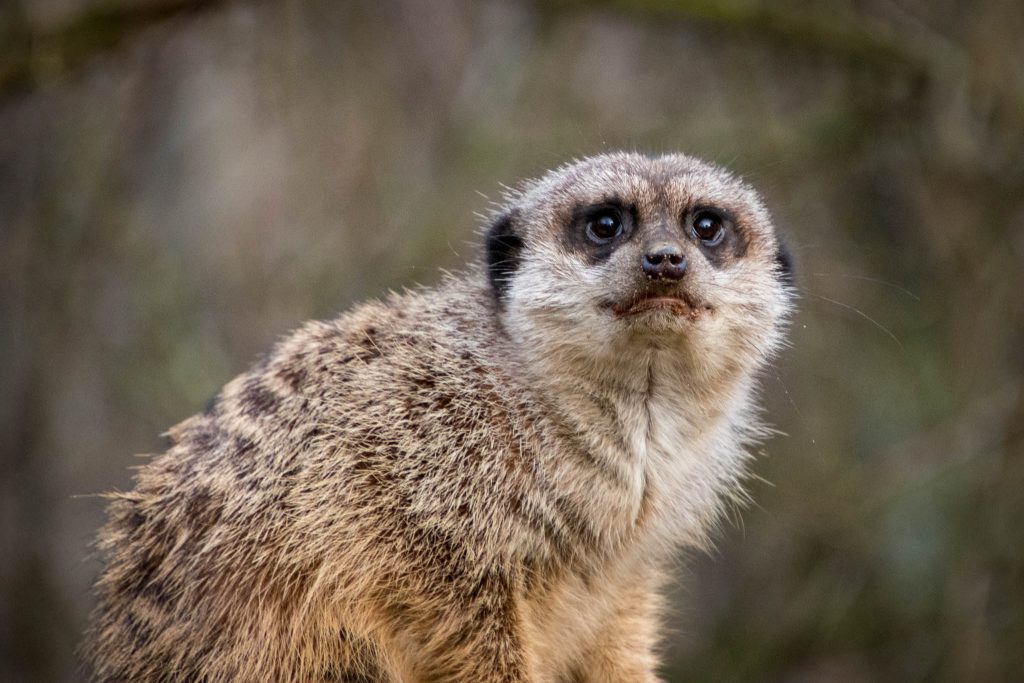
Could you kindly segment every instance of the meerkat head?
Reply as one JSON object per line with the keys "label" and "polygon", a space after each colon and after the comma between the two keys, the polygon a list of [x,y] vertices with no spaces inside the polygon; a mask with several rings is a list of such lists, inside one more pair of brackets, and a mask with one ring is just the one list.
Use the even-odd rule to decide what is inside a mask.
{"label": "meerkat head", "polygon": [[694,368],[709,373],[717,369],[748,369],[768,358],[781,340],[781,326],[791,305],[791,262],[756,191],[730,173],[691,157],[676,154],[652,158],[638,154],[620,153],[594,157],[570,164],[522,187],[496,216],[486,236],[487,268],[503,325],[514,342],[532,355],[558,354],[562,360],[601,361],[636,353],[637,349],[673,349]]}

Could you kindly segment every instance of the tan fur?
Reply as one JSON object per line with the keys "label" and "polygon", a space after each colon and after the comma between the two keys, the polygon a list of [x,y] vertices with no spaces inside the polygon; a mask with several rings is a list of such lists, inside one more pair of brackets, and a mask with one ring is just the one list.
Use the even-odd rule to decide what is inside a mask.
{"label": "tan fur", "polygon": [[[777,347],[790,296],[774,258],[779,246],[769,218],[753,190],[721,170],[680,154],[656,158],[622,153],[583,160],[526,185],[499,211],[524,244],[503,296],[497,297],[481,267],[447,279],[440,285],[366,304],[330,322],[310,322],[275,347],[265,361],[228,384],[210,409],[172,428],[170,449],[140,470],[134,491],[114,495],[99,544],[107,559],[87,650],[96,680],[109,681],[618,681],[654,681],[662,567],[680,545],[701,546],[727,501],[739,499],[747,446],[760,435],[751,399],[755,375]],[[637,267],[646,230],[679,230],[690,264],[682,286],[697,305],[624,317],[614,307],[647,287]],[[601,263],[585,263],[562,239],[576,207],[612,196],[631,204],[641,217],[634,238]],[[727,208],[746,241],[742,252],[713,266],[677,222],[688,206]]]}

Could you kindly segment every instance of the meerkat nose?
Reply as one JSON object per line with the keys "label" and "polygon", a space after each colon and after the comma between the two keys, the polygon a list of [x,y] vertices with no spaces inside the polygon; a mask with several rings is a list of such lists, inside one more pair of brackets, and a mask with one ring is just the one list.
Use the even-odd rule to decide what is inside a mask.
{"label": "meerkat nose", "polygon": [[658,279],[679,280],[686,274],[687,260],[678,244],[662,244],[648,250],[642,257],[642,269],[649,279]]}

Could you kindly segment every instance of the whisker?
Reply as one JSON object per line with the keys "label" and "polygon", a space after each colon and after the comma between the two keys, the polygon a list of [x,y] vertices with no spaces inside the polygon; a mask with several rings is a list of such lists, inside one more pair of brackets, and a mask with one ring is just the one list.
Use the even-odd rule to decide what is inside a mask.
{"label": "whisker", "polygon": [[808,293],[813,296],[841,307],[852,311],[867,320],[895,341],[901,350],[905,351],[905,347],[899,339],[894,333],[877,321],[856,307],[837,301],[828,297],[811,292]]}
{"label": "whisker", "polygon": [[791,395],[786,385],[776,369],[772,366],[772,371],[780,385],[781,385],[786,397],[796,413],[798,417],[803,421],[804,417]]}
{"label": "whisker", "polygon": [[909,290],[899,285],[883,280],[866,276],[849,274],[812,273],[812,277],[837,277],[851,279],[861,280],[875,283],[891,287],[903,293],[917,301],[921,301],[921,298]]}

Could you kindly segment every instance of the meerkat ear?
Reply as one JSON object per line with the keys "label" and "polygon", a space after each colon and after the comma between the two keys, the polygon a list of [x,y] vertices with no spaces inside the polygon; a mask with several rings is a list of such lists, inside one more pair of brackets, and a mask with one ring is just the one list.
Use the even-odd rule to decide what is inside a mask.
{"label": "meerkat ear", "polygon": [[793,259],[791,253],[783,241],[779,237],[778,242],[778,247],[775,259],[778,266],[778,272],[782,281],[788,285],[794,285]]}
{"label": "meerkat ear", "polygon": [[516,211],[511,211],[501,215],[494,220],[486,232],[485,239],[486,260],[489,279],[497,300],[501,303],[510,285],[511,279],[519,266],[521,250],[524,244],[522,238],[515,233],[515,227]]}

